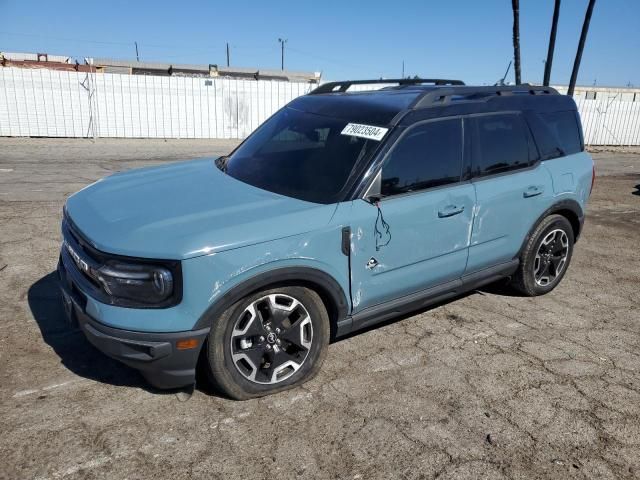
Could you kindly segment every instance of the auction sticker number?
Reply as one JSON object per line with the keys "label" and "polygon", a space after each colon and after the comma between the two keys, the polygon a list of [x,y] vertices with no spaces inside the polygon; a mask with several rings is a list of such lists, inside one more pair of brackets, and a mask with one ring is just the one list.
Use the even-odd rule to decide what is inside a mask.
{"label": "auction sticker number", "polygon": [[345,135],[354,136],[372,140],[379,141],[384,137],[388,130],[387,128],[365,125],[364,124],[348,123],[340,134]]}

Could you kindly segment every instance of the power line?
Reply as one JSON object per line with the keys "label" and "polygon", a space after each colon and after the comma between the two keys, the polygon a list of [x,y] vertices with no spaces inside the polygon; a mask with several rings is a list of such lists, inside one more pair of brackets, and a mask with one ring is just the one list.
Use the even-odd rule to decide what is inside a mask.
{"label": "power line", "polygon": [[9,35],[30,37],[34,37],[52,40],[62,41],[66,42],[83,43],[101,44],[108,45],[116,45],[125,46],[130,45],[131,42],[119,42],[103,41],[83,39],[76,39],[37,34],[12,32],[0,31],[0,34],[5,35]]}

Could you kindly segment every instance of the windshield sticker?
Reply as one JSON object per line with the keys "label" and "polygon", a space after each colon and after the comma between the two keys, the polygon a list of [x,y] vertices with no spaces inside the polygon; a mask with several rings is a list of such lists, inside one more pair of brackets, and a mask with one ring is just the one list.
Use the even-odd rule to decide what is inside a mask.
{"label": "windshield sticker", "polygon": [[340,134],[345,135],[353,136],[379,141],[384,137],[388,130],[387,128],[365,125],[362,124],[348,123]]}

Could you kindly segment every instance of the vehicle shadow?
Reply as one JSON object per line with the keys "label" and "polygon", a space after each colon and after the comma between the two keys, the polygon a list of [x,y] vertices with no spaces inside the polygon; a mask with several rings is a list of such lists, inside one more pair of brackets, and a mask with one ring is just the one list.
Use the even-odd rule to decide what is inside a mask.
{"label": "vehicle shadow", "polygon": [[106,384],[139,388],[155,393],[161,393],[162,391],[151,388],[137,371],[122,364],[104,355],[89,343],[79,328],[68,323],[66,319],[59,287],[57,273],[53,271],[35,282],[28,290],[28,303],[34,318],[39,327],[43,339],[56,353],[65,367],[78,376]]}
{"label": "vehicle shadow", "polygon": [[[140,388],[155,394],[174,394],[176,390],[161,390],[151,387],[137,371],[105,355],[90,344],[78,327],[71,326],[67,321],[62,302],[57,273],[54,271],[46,275],[34,283],[28,290],[28,302],[33,316],[40,329],[43,340],[55,351],[64,366],[78,376],[110,385]],[[400,321],[471,295],[487,293],[512,296],[519,296],[516,292],[509,289],[505,282],[498,282],[477,290],[468,292],[461,295],[385,321],[337,338],[332,338],[331,343],[339,342],[353,337]],[[197,368],[197,389],[203,393],[214,396],[225,396],[216,390],[204,376],[201,368]]]}
{"label": "vehicle shadow", "polygon": [[635,186],[635,191],[631,192],[633,195],[640,196],[640,184],[639,184]]}

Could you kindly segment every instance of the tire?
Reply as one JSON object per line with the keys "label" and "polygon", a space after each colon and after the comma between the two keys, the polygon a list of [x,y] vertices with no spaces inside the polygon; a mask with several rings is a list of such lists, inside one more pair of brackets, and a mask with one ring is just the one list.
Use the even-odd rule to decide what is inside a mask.
{"label": "tire", "polygon": [[[548,293],[558,285],[564,276],[569,266],[572,256],[574,244],[574,236],[572,227],[567,218],[561,215],[554,214],[543,219],[530,236],[520,256],[520,264],[510,284],[517,290],[527,296],[536,296]],[[545,274],[544,268],[548,268]]]}
{"label": "tire", "polygon": [[214,322],[208,338],[207,355],[208,376],[214,387],[232,399],[241,400],[255,398],[289,389],[310,380],[317,374],[325,358],[330,336],[330,325],[327,311],[319,295],[308,288],[293,286],[284,286],[257,292],[246,297],[229,308]]}

